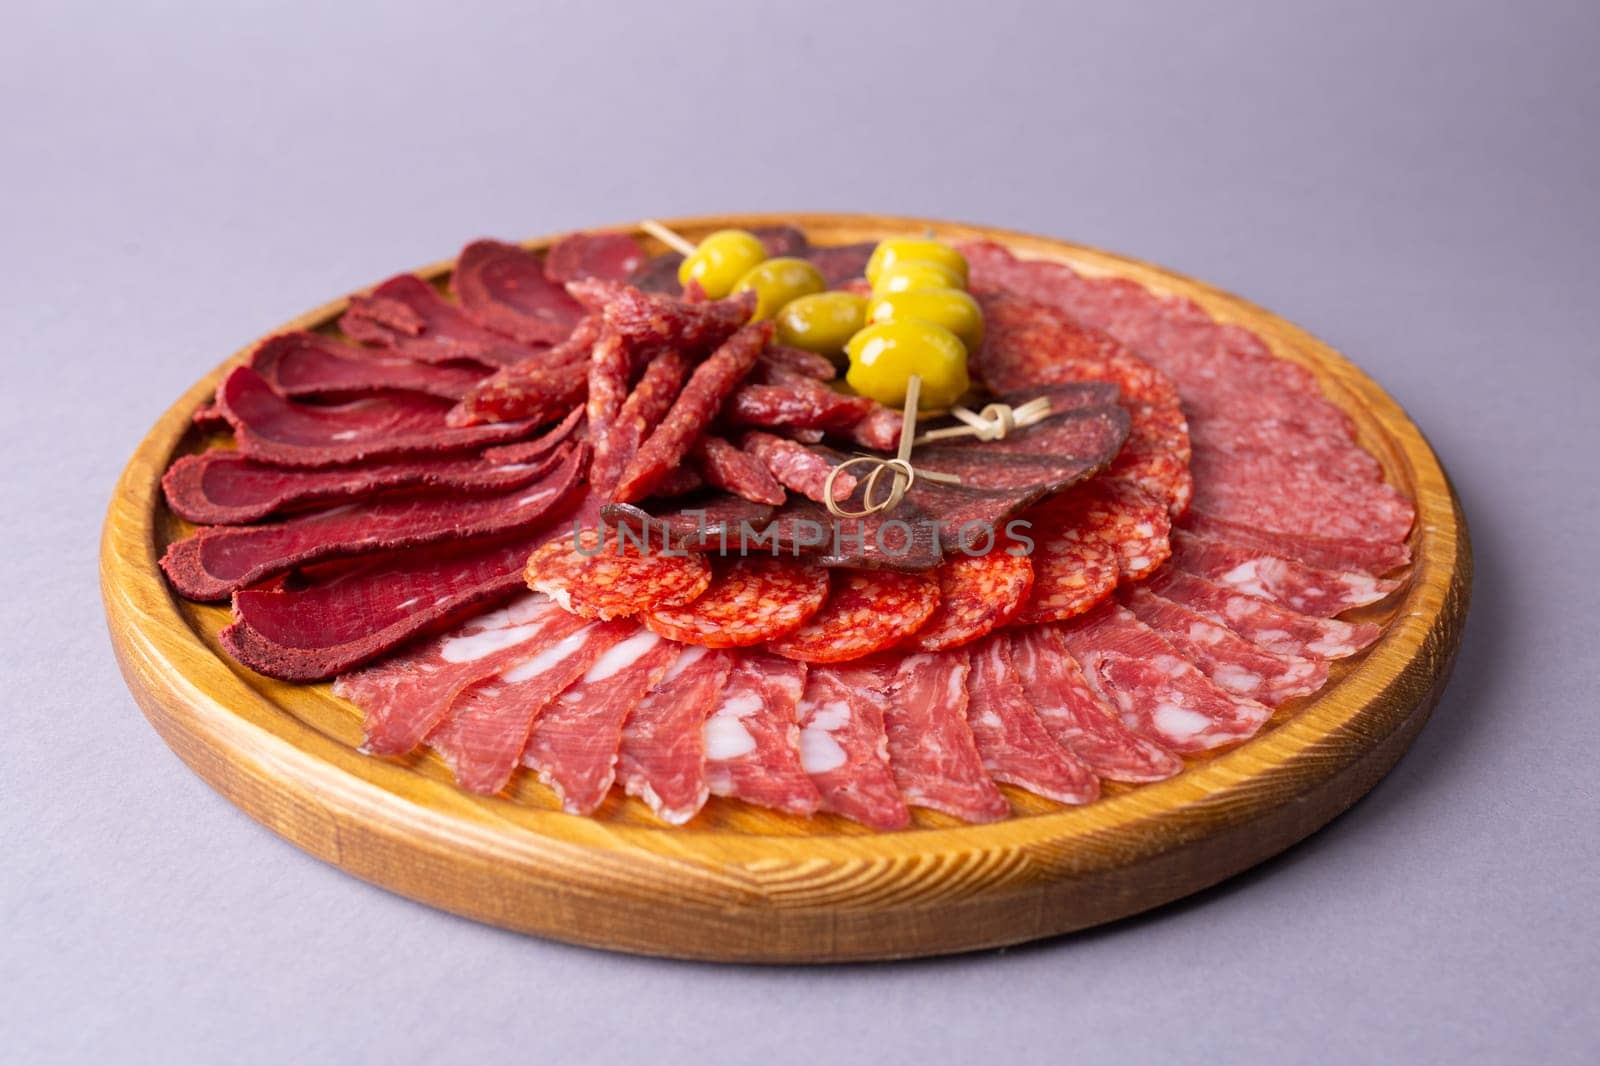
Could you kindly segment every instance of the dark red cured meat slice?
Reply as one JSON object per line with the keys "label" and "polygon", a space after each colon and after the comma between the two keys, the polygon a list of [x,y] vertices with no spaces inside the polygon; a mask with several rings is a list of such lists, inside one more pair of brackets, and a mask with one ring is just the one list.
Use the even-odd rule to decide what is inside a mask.
{"label": "dark red cured meat slice", "polygon": [[1288,457],[1263,453],[1231,454],[1216,451],[1197,445],[1191,466],[1195,477],[1194,509],[1222,520],[1295,535],[1327,537],[1354,537],[1397,543],[1404,540],[1414,521],[1415,507],[1393,487],[1384,482],[1356,482],[1325,474],[1320,468]]}
{"label": "dark red cured meat slice", "polygon": [[1410,551],[1407,544],[1359,539],[1293,536],[1214,518],[1192,510],[1184,516],[1181,524],[1184,529],[1244,547],[1253,548],[1318,569],[1359,571],[1374,575],[1386,574],[1410,562]]}
{"label": "dark red cured meat slice", "polygon": [[898,449],[903,423],[903,414],[886,407],[876,407],[852,427],[847,435],[852,441],[866,448],[892,453]]}
{"label": "dark red cured meat slice", "polygon": [[[748,432],[742,438],[744,450],[762,464],[774,480],[782,486],[820,503],[826,501],[826,483],[836,464],[829,458],[795,441],[762,432]],[[835,502],[847,500],[858,485],[856,479],[847,471],[835,476],[833,490]]]}
{"label": "dark red cured meat slice", "polygon": [[1030,702],[1010,656],[1008,638],[995,634],[971,647],[967,720],[986,770],[993,779],[1022,787],[1037,795],[1068,804],[1088,803],[1099,796],[1099,781],[1092,771],[1052,737]]}
{"label": "dark red cured meat slice", "polygon": [[1150,589],[1228,628],[1258,646],[1281,655],[1333,659],[1352,656],[1376,641],[1382,628],[1372,623],[1354,624],[1331,618],[1317,618],[1290,611],[1273,603],[1169,567],[1152,579]]}
{"label": "dark red cured meat slice", "polygon": [[632,370],[632,355],[627,344],[619,333],[604,330],[594,346],[587,372],[586,418],[590,437],[596,441],[605,441],[610,437],[627,396]]}
{"label": "dark red cured meat slice", "polygon": [[645,258],[644,250],[637,240],[627,233],[578,232],[560,239],[548,250],[544,265],[544,274],[553,283],[566,283],[591,277],[623,283],[641,266]]}
{"label": "dark red cured meat slice", "polygon": [[1314,466],[1329,477],[1357,484],[1371,484],[1383,481],[1383,468],[1373,456],[1349,444],[1353,428],[1346,425],[1330,426],[1314,414],[1319,408],[1311,405],[1309,415],[1281,414],[1251,418],[1238,411],[1195,417],[1190,426],[1190,434],[1196,444],[1217,452],[1244,457],[1253,455],[1282,456],[1303,465]]}
{"label": "dark red cured meat slice", "polygon": [[939,583],[940,598],[938,607],[926,623],[908,641],[909,645],[925,651],[937,651],[974,641],[1009,621],[1026,603],[1034,581],[1033,561],[1015,543],[1006,540],[982,555],[955,554],[945,561],[933,575]]}
{"label": "dark red cured meat slice", "polygon": [[180,458],[165,474],[161,483],[169,506],[179,516],[201,525],[235,525],[254,521],[282,511],[330,501],[353,502],[396,489],[430,489],[472,494],[496,492],[527,484],[546,474],[563,456],[551,450],[522,462],[490,462],[480,457],[428,458],[307,470],[279,467],[249,459],[231,450],[214,450]]}
{"label": "dark red cured meat slice", "polygon": [[[763,536],[773,512],[773,507],[730,496],[716,494],[666,502],[652,502],[648,508],[622,504],[608,504],[599,509],[603,520],[614,525],[625,526],[632,532],[645,531],[652,542],[692,551],[741,552],[742,544],[754,551],[762,547],[754,542],[757,535]],[[771,542],[764,542],[764,550],[771,551]]]}
{"label": "dark red cured meat slice", "polygon": [[1263,650],[1221,625],[1144,588],[1127,589],[1121,598],[1124,606],[1161,635],[1223,690],[1275,707],[1291,699],[1318,691],[1327,680],[1328,666],[1324,660],[1281,655]]}
{"label": "dark red cured meat slice", "polygon": [[796,630],[819,611],[828,595],[829,581],[827,571],[793,560],[743,556],[717,560],[710,584],[698,598],[679,606],[657,608],[644,614],[641,619],[650,630],[682,643],[716,648],[750,646],[786,636]]}
{"label": "dark red cured meat slice", "polygon": [[769,257],[792,256],[803,257],[810,248],[809,240],[803,231],[791,225],[779,224],[753,227],[749,231],[760,239],[766,250]]}
{"label": "dark red cured meat slice", "polygon": [[677,296],[682,292],[677,275],[684,256],[676,252],[669,251],[649,257],[626,279],[630,286],[651,294]]}
{"label": "dark red cured meat slice", "polygon": [[964,648],[950,651],[910,655],[884,667],[886,678],[884,686],[889,702],[885,718],[890,763],[902,797],[908,804],[938,810],[967,822],[982,823],[1008,818],[1011,808],[986,771],[967,720],[969,660]]}
{"label": "dark red cured meat slice", "polygon": [[460,308],[444,300],[431,284],[413,275],[403,274],[382,283],[369,295],[352,297],[339,323],[341,331],[353,340],[379,345],[424,362],[471,360],[493,367],[511,365],[535,355],[539,349],[487,330],[468,317]]}
{"label": "dark red cured meat slice", "polygon": [[[1089,557],[1087,553],[1070,549],[1071,545],[1097,545],[1113,553],[1121,578],[1135,582],[1154,572],[1170,555],[1170,524],[1165,505],[1129,483],[1099,478],[1046,501],[1023,515],[1038,529],[1046,532],[1047,544],[1067,546],[1059,558]],[[1058,566],[1050,572],[1054,576],[1063,573]],[[1041,578],[1044,570],[1036,566]]]}
{"label": "dark red cured meat slice", "polygon": [[650,435],[623,473],[613,496],[619,502],[632,502],[649,495],[670,470],[679,465],[734,388],[750,371],[771,337],[773,325],[766,321],[744,326],[696,368],[658,427]]}
{"label": "dark red cured meat slice", "polygon": [[731,653],[694,647],[683,648],[657,685],[640,700],[624,724],[618,757],[617,772],[627,793],[642,798],[658,819],[679,826],[694,818],[710,794],[705,772],[704,723],[717,704],[735,660]]}
{"label": "dark red cured meat slice", "polygon": [[710,567],[699,554],[667,553],[657,545],[610,532],[604,536],[592,528],[557,537],[527,559],[525,574],[529,588],[548,594],[567,610],[586,618],[609,619],[628,616],[658,607],[688,602],[704,592],[710,581]]}
{"label": "dark red cured meat slice", "polygon": [[820,795],[799,762],[797,707],[805,686],[806,665],[755,652],[740,652],[714,710],[704,723],[705,773],[711,794],[736,798],[752,804],[802,815],[814,814],[820,805]]}
{"label": "dark red cured meat slice", "polygon": [[652,493],[652,499],[670,499],[691,494],[705,487],[706,480],[694,465],[675,468],[668,476]]}
{"label": "dark red cured meat slice", "polygon": [[582,480],[582,453],[571,448],[565,460],[537,483],[494,495],[460,496],[444,494],[394,496],[322,511],[266,525],[211,528],[170,544],[159,563],[173,585],[184,597],[199,601],[225,600],[234,591],[288,570],[333,558],[418,547],[442,541],[510,534],[543,525],[572,495]]}
{"label": "dark red cured meat slice", "polygon": [[449,423],[454,426],[468,426],[488,422],[531,420],[541,424],[563,416],[585,400],[590,356],[602,330],[598,315],[582,319],[567,340],[546,352],[500,370],[473,388],[449,414]]}
{"label": "dark red cured meat slice", "polygon": [[431,364],[350,345],[314,333],[296,332],[270,337],[253,351],[247,364],[263,376],[277,391],[286,396],[338,397],[383,390],[413,391],[458,401],[489,373],[478,363]]}
{"label": "dark red cured meat slice", "polygon": [[624,721],[647,692],[660,681],[679,654],[679,647],[641,630],[612,647],[536,718],[522,761],[558,794],[565,812],[589,815],[603,802],[614,780]]}
{"label": "dark red cured meat slice", "polygon": [[449,401],[414,393],[391,393],[335,406],[312,406],[295,403],[277,394],[255,370],[241,366],[231,372],[218,391],[219,404],[235,433],[240,453],[248,457],[288,466],[317,467],[410,455],[462,451],[512,441],[530,435],[537,427],[531,422],[511,422],[467,428],[451,428],[445,422]]}
{"label": "dark red cured meat slice", "polygon": [[1216,686],[1157,633],[1117,604],[1109,604],[1064,629],[1065,639],[1090,686],[1101,699],[1116,709],[1125,727],[1175,752],[1199,752],[1251,738],[1271,715],[1270,707],[1232,694]]}
{"label": "dark red cured meat slice", "polygon": [[863,277],[868,262],[876,246],[874,242],[862,242],[853,244],[826,246],[812,246],[803,254],[819,271],[830,289],[840,288],[848,282]]}
{"label": "dark red cured meat slice", "polygon": [[522,464],[531,462],[548,454],[569,438],[573,438],[585,414],[580,407],[569,412],[563,420],[534,439],[488,448],[483,453],[484,459],[494,464]]}
{"label": "dark red cured meat slice", "polygon": [[1333,617],[1341,612],[1379,602],[1401,586],[1402,582],[1374,577],[1361,571],[1340,571],[1319,569],[1273,555],[1260,549],[1175,529],[1172,539],[1174,551],[1172,562],[1176,568],[1255,597],[1271,601],[1296,612],[1317,617]]}
{"label": "dark red cured meat slice", "polygon": [[899,793],[889,761],[885,722],[890,702],[876,687],[879,679],[874,671],[842,667],[816,666],[808,670],[804,693],[798,709],[800,762],[821,795],[821,808],[882,831],[909,826],[910,813]]}
{"label": "dark red cured meat slice", "polygon": [[809,662],[839,662],[859,658],[894,646],[923,625],[938,605],[938,582],[923,574],[835,570],[831,573],[829,594],[821,609],[791,634],[768,642],[768,649],[782,656]]}
{"label": "dark red cured meat slice", "polygon": [[1052,736],[1101,778],[1136,783],[1160,780],[1174,776],[1183,769],[1183,761],[1164,748],[1127,730],[1112,707],[1093,692],[1066,643],[1061,625],[1039,625],[1008,632],[1012,661],[1031,705]]}
{"label": "dark red cured meat slice", "polygon": [[521,759],[535,719],[545,712],[559,694],[591,668],[599,658],[635,630],[627,623],[588,623],[568,615],[566,625],[555,626],[539,640],[524,646],[522,655],[493,675],[476,681],[458,692],[442,721],[427,738],[427,744],[438,752],[450,767],[458,785],[469,792],[490,795],[504,788]]}
{"label": "dark red cured meat slice", "polygon": [[459,304],[472,319],[488,329],[526,343],[558,344],[569,337],[583,315],[582,309],[560,284],[547,278],[541,257],[517,246],[493,240],[477,240],[464,247],[451,278],[451,288]]}
{"label": "dark red cured meat slice", "polygon": [[595,278],[570,283],[567,290],[585,307],[601,316],[605,325],[620,335],[637,351],[658,346],[680,348],[693,351],[708,350],[721,344],[746,323],[755,307],[755,293],[749,292],[723,300],[692,303],[660,295],[641,292],[627,285]]}
{"label": "dark red cured meat slice", "polygon": [[773,477],[764,463],[720,437],[705,433],[696,441],[691,453],[707,483],[749,501],[776,506],[786,501],[785,490]]}
{"label": "dark red cured meat slice", "polygon": [[623,472],[636,456],[641,445],[670,409],[690,368],[689,357],[675,348],[659,352],[646,366],[643,374],[617,412],[609,430],[596,438],[594,461],[591,468],[591,482],[600,496],[608,496]]}
{"label": "dark red cured meat slice", "polygon": [[303,682],[323,680],[368,662],[413,637],[450,624],[468,611],[504,598],[522,588],[522,566],[540,538],[519,538],[503,543],[463,545],[449,544],[376,558],[312,580],[302,587],[240,590],[233,599],[233,622],[219,632],[219,640],[234,659],[258,672],[281,680]]}
{"label": "dark red cured meat slice", "polygon": [[1030,558],[1034,568],[1034,582],[1027,600],[1014,620],[1025,625],[1062,620],[1083,614],[1110,596],[1117,586],[1119,571],[1116,546],[1105,538],[1096,535],[1082,515],[1072,515],[1059,505],[1045,511],[1024,513],[1019,522],[1026,523],[1026,528],[1017,527],[1016,535],[1037,538]]}
{"label": "dark red cured meat slice", "polygon": [[782,345],[770,345],[760,360],[763,370],[780,378],[794,379],[794,375],[817,381],[831,381],[837,377],[837,367],[824,356],[801,349]]}
{"label": "dark red cured meat slice", "polygon": [[192,416],[191,420],[195,427],[205,432],[224,431],[230,428],[226,418],[214,400],[197,409]]}
{"label": "dark red cured meat slice", "polygon": [[828,431],[846,431],[861,421],[873,409],[873,401],[865,397],[840,393],[816,381],[806,380],[787,384],[746,384],[737,389],[727,402],[724,414],[729,423],[735,425],[773,427],[790,426]]}
{"label": "dark red cured meat slice", "polygon": [[457,693],[469,684],[496,673],[523,655],[523,645],[540,640],[553,626],[565,626],[569,616],[547,598],[529,594],[500,609],[474,617],[450,633],[339,677],[332,686],[335,694],[355,703],[364,713],[365,751],[382,755],[402,755],[414,750],[441,720]]}
{"label": "dark red cured meat slice", "polygon": [[914,454],[915,467],[960,477],[963,487],[1006,490],[1035,486],[1041,494],[1058,492],[1106,467],[1124,441],[1128,424],[1126,412],[1114,405],[1071,410],[998,440],[935,443],[919,447]]}

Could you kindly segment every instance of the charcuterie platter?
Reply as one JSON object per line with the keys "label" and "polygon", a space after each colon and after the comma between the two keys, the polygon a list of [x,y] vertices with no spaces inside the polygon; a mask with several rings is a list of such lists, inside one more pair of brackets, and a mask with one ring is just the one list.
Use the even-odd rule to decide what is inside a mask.
{"label": "charcuterie platter", "polygon": [[123,472],[104,530],[101,580],[114,647],[139,706],[177,754],[228,799],[301,848],[379,886],[482,921],[594,947],[698,959],[807,962],[905,957],[1013,944],[1129,916],[1216,883],[1303,839],[1371,789],[1416,736],[1445,684],[1467,610],[1471,563],[1465,523],[1441,464],[1403,411],[1351,363],[1304,331],[1238,298],[1162,269],[1079,245],[976,226],[877,216],[799,215],[668,220],[515,244],[476,240],[454,259],[323,306],[227,360],[164,414]]}

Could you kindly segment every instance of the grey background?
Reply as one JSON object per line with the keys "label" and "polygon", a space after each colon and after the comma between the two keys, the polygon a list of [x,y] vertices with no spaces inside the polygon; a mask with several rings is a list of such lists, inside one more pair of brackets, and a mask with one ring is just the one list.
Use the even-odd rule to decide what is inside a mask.
{"label": "grey background", "polygon": [[[15,1061],[384,1061],[414,1057],[547,1062],[1118,1061],[1584,1061],[1597,1051],[1597,747],[1596,384],[1600,20],[1594,3],[1017,5],[713,5],[680,1],[646,6],[497,4],[20,6],[0,17],[0,247],[3,251],[5,583],[0,592],[5,727],[0,770],[0,1057]],[[1479,567],[1472,618],[1453,686],[1409,756],[1367,800],[1303,846],[1215,891],[1113,927],[1020,950],[903,965],[802,970],[697,966],[608,955],[523,938],[438,913],[361,884],[287,846],[213,795],[165,749],[124,692],[103,630],[94,567],[99,520],[121,462],[168,402],[229,351],[325,298],[443,256],[477,234],[518,237],[645,215],[781,208],[884,211],[982,221],[1096,243],[1195,274],[1280,311],[1351,354],[1407,407],[1443,456],[1470,511]]]}

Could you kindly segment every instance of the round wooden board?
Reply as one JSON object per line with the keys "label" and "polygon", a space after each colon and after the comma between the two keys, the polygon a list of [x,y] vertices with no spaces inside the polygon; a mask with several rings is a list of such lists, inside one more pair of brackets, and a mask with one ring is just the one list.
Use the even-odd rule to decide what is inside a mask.
{"label": "round wooden board", "polygon": [[[179,757],[229,800],[301,848],[359,877],[428,904],[515,930],[608,949],[699,959],[786,962],[882,959],[982,949],[1067,932],[1152,908],[1220,881],[1296,843],[1347,808],[1386,773],[1421,729],[1448,676],[1467,610],[1471,565],[1466,526],[1447,477],[1422,435],[1393,400],[1346,359],[1299,328],[1243,300],[1158,267],[1077,245],[981,227],[904,218],[820,214],[682,219],[669,224],[693,239],[717,227],[794,221],[818,243],[843,243],[931,229],[943,239],[993,238],[1025,257],[1061,260],[1088,274],[1124,276],[1158,290],[1191,296],[1219,319],[1252,328],[1280,355],[1312,368],[1328,396],[1354,418],[1362,443],[1418,505],[1407,588],[1362,616],[1389,623],[1382,640],[1355,661],[1336,665],[1330,683],[1312,699],[1287,705],[1255,740],[1192,764],[1173,780],[1137,787],[1109,785],[1104,799],[1070,809],[1008,789],[1020,815],[998,824],[971,827],[922,810],[909,831],[874,834],[839,818],[797,819],[717,799],[687,828],[661,828],[638,801],[614,795],[594,819],[562,815],[549,792],[522,774],[502,797],[481,798],[458,791],[435,756],[388,761],[359,754],[360,715],[327,688],[274,682],[231,663],[215,641],[227,609],[190,604],[173,597],[156,564],[165,544],[188,530],[163,503],[158,480],[174,456],[208,444],[190,418],[245,349],[194,386],[163,416],[139,447],[119,481],[104,530],[100,575],[110,631],[126,680],[146,715]],[[283,327],[329,329],[346,305],[339,299]],[[418,273],[439,279],[451,266],[443,262]]]}

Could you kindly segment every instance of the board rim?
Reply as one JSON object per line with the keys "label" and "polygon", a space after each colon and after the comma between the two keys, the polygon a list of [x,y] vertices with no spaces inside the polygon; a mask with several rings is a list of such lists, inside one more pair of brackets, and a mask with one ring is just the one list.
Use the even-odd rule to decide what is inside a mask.
{"label": "board rim", "polygon": [[[1397,403],[1345,357],[1307,332],[1250,302],[1173,271],[1087,246],[984,226],[894,216],[819,214],[713,215],[666,221],[689,236],[722,226],[793,223],[820,235],[934,230],[940,237],[996,239],[1022,255],[1063,259],[1091,273],[1111,273],[1197,299],[1213,316],[1254,328],[1279,353],[1309,364],[1335,404],[1359,403],[1387,429],[1381,442],[1403,459],[1418,508],[1414,571],[1394,620],[1360,665],[1284,723],[1199,767],[1089,806],[980,825],[869,835],[762,836],[728,830],[657,829],[520,809],[516,821],[495,814],[500,800],[472,797],[392,763],[359,755],[275,704],[211,651],[185,621],[156,564],[159,477],[189,430],[191,415],[254,341],[190,388],[143,439],[119,481],[102,536],[101,583],[113,644],[130,688],[150,722],[183,760],[229,800],[309,853],[405,896],[494,924],[591,946],[691,958],[790,962],[883,958],[977,949],[1063,932],[1149,909],[1229,877],[1315,831],[1377,783],[1420,729],[1445,683],[1466,614],[1472,560],[1464,515],[1437,456]],[[336,319],[349,300],[341,297],[272,330],[311,329]],[[454,265],[446,259],[415,272],[436,279]],[[544,248],[561,235],[522,242]]]}

